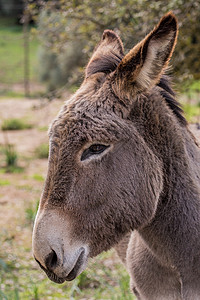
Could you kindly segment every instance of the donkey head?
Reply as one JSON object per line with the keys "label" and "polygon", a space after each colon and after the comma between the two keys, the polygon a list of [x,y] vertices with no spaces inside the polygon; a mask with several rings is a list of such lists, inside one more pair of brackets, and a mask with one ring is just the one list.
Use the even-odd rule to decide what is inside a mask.
{"label": "donkey head", "polygon": [[33,250],[35,258],[51,280],[59,283],[74,279],[86,266],[88,257],[94,256],[114,245],[129,231],[146,225],[154,216],[160,194],[162,190],[162,164],[145,142],[129,115],[135,101],[150,90],[158,83],[160,77],[170,58],[176,41],[177,31],[177,24],[176,19],[172,13],[168,13],[150,33],[124,57],[121,39],[112,31],[106,30],[86,69],[85,81],[75,95],[66,103],[50,128],[50,147],[48,172],[35,223],[33,237]]}

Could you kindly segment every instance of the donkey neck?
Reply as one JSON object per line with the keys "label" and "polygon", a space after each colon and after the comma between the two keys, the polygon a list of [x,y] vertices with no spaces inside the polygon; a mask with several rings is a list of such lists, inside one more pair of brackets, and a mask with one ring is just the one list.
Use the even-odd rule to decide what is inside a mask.
{"label": "donkey neck", "polygon": [[[199,219],[200,211],[199,177],[198,172],[198,167],[196,167],[196,173],[192,171],[195,165],[193,154],[199,152],[186,126],[182,125],[157,91],[154,91],[154,93],[137,99],[134,104],[130,117],[139,131],[142,135],[149,148],[151,148],[155,154],[161,161],[163,166],[164,182],[164,188],[160,197],[156,213],[153,219],[149,225],[139,231],[140,234],[150,248],[164,263],[172,265],[179,265],[179,260],[184,261],[184,264],[192,262],[188,259],[188,255],[194,258],[196,249],[200,249],[200,223]],[[199,159],[200,164],[200,156],[197,154]]]}
{"label": "donkey neck", "polygon": [[148,146],[154,153],[163,163],[163,167],[168,177],[170,170],[167,170],[172,166],[179,164],[179,161],[184,161],[186,164],[187,158],[187,153],[185,143],[185,137],[183,133],[185,131],[187,131],[186,126],[182,125],[174,114],[172,110],[168,107],[165,101],[162,97],[159,91],[155,89],[149,94],[138,97],[134,103],[129,117],[136,127],[144,139]]}

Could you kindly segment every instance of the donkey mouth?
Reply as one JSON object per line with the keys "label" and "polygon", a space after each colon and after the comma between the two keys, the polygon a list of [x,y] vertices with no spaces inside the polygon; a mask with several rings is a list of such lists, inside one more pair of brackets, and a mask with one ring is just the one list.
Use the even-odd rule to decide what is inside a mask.
{"label": "donkey mouth", "polygon": [[65,278],[61,278],[59,277],[54,273],[43,267],[43,265],[34,257],[36,261],[39,265],[41,269],[45,272],[49,279],[54,282],[57,283],[61,284],[62,283],[65,281]]}
{"label": "donkey mouth", "polygon": [[45,271],[47,275],[50,280],[56,283],[61,284],[65,282],[65,278],[59,278],[55,273],[51,272],[50,272],[47,270],[45,270]]}
{"label": "donkey mouth", "polygon": [[[85,251],[82,251],[77,260],[73,268],[69,273],[67,276],[63,277],[62,278],[58,276],[53,272],[45,268],[44,267],[39,261],[35,258],[36,261],[42,269],[46,274],[50,280],[56,283],[61,284],[65,282],[66,281],[71,281],[75,279],[81,272],[80,271],[81,268],[84,264],[84,255]],[[87,259],[86,260],[87,262]]]}
{"label": "donkey mouth", "polygon": [[84,257],[85,251],[83,250],[79,256],[77,261],[75,265],[71,271],[70,272],[65,279],[67,281],[71,281],[77,277],[77,275],[81,272],[79,272],[84,263]]}

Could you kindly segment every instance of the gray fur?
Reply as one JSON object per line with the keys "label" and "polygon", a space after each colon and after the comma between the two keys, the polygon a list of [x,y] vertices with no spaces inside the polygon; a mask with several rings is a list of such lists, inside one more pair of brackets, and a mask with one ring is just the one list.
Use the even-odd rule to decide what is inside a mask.
{"label": "gray fur", "polygon": [[[50,131],[50,152],[48,173],[35,225],[33,237],[33,249],[35,257],[50,278],[58,283],[74,278],[76,269],[86,264],[87,258],[95,256],[105,250],[115,247],[130,273],[132,290],[140,300],[200,300],[200,149],[188,129],[180,108],[175,100],[174,95],[166,78],[162,76],[175,46],[177,34],[177,23],[173,13],[165,15],[150,34],[124,57],[121,39],[111,31],[105,31],[101,42],[86,68],[86,77],[80,89],[64,106],[52,125]],[[80,159],[83,152],[94,144],[110,145],[104,152],[83,161]],[[101,63],[101,58],[108,60],[110,51],[112,58],[111,67],[106,71],[105,61]],[[116,55],[117,63],[112,62]],[[142,76],[145,76],[143,85]]]}

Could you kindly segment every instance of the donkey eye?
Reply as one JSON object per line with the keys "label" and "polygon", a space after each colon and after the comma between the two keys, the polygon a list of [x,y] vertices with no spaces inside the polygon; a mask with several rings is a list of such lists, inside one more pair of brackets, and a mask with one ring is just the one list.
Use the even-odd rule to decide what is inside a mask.
{"label": "donkey eye", "polygon": [[92,153],[97,154],[102,153],[107,147],[108,149],[108,146],[100,144],[93,144],[95,145],[91,145],[89,148],[89,151]]}
{"label": "donkey eye", "polygon": [[88,158],[93,155],[101,154],[103,152],[108,148],[109,148],[109,145],[98,144],[94,144],[92,145],[88,148],[84,150],[81,157],[81,161],[82,161]]}

